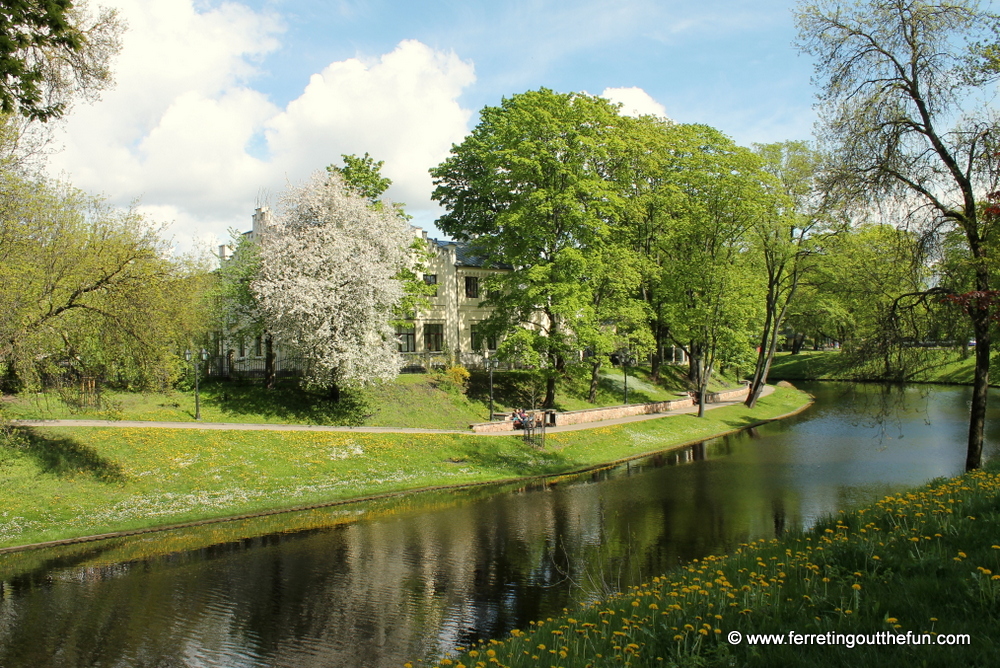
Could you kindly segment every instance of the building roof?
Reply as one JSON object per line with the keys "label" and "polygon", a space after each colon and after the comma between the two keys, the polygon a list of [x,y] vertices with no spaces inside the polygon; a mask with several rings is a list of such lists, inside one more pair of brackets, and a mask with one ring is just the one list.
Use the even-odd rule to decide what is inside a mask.
{"label": "building roof", "polygon": [[[454,246],[456,259],[455,266],[476,267],[482,268],[487,266],[486,260],[474,253],[469,243],[465,242],[459,242],[446,240],[430,239],[430,242],[440,249],[450,246]],[[488,268],[503,269],[512,269],[512,266],[502,263],[490,263]]]}

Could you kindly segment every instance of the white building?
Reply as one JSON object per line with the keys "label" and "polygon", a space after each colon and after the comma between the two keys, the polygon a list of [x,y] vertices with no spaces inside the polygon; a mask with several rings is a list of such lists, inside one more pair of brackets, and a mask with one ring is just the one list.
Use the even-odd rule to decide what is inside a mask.
{"label": "white building", "polygon": [[424,281],[437,287],[436,293],[429,298],[430,307],[414,316],[412,327],[401,327],[397,329],[400,353],[415,358],[427,358],[437,356],[452,358],[468,366],[478,366],[482,361],[483,352],[496,350],[496,340],[479,332],[481,324],[490,314],[490,309],[481,305],[486,296],[484,280],[494,274],[508,271],[502,267],[485,267],[483,259],[474,255],[467,244],[426,238],[426,232],[421,232],[433,254],[423,275]]}
{"label": "white building", "polygon": [[[427,232],[413,226],[414,234],[426,241],[432,253],[422,277],[424,281],[437,287],[436,293],[428,298],[429,306],[417,313],[408,321],[413,325],[398,327],[396,331],[399,351],[404,359],[404,365],[412,369],[455,361],[468,366],[480,366],[484,351],[496,350],[496,340],[483,336],[479,330],[480,324],[491,312],[480,304],[486,298],[484,279],[493,274],[508,271],[500,267],[486,268],[482,259],[472,254],[467,244],[427,238]],[[214,356],[222,358],[217,366],[221,375],[262,375],[265,347],[260,336],[254,339],[219,335]],[[256,208],[252,218],[252,229],[244,234],[252,241],[259,239],[271,222],[271,211],[266,207]],[[295,363],[284,355],[280,343],[276,341],[275,352],[279,369]],[[225,261],[231,257],[233,249],[223,244],[219,249],[220,260]]]}

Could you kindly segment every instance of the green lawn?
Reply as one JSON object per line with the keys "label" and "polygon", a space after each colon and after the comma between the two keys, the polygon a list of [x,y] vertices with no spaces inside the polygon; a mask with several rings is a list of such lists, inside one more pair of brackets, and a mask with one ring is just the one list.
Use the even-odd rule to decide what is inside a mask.
{"label": "green lawn", "polygon": [[[309,393],[288,384],[270,392],[259,385],[226,382],[209,382],[202,385],[200,395],[202,421],[210,422],[306,424],[464,429],[470,424],[489,420],[489,381],[486,372],[473,372],[465,393],[440,374],[402,374],[393,381],[366,389],[343,391],[341,401],[333,404],[323,396]],[[180,390],[163,393],[102,392],[99,406],[85,407],[74,405],[74,392],[65,390],[3,397],[3,416],[9,419],[99,419],[170,421],[192,422],[195,414],[194,392]],[[574,377],[560,381],[557,393],[557,410],[572,410],[621,404],[624,400],[624,382],[621,370],[611,369],[602,376],[596,403],[586,402],[590,378]],[[515,371],[494,373],[494,409],[498,412],[539,404],[545,393],[541,384],[532,385],[529,374]],[[636,403],[672,399],[685,388],[682,367],[666,367],[659,383],[652,382],[648,369],[629,368],[629,403]],[[724,378],[713,383],[713,389],[732,386],[732,380]]]}
{"label": "green lawn", "polygon": [[[770,371],[769,381],[786,380],[872,380],[877,371],[870,368],[859,369],[851,365],[847,356],[838,350],[823,351],[804,351],[798,354],[777,353]],[[974,370],[974,359],[972,355],[963,356],[961,351],[940,349],[942,350],[917,350],[907,378],[908,382],[972,384]]]}
{"label": "green lawn", "polygon": [[131,428],[54,428],[9,430],[0,447],[0,547],[306,505],[424,487],[486,482],[568,472],[696,441],[794,411],[808,402],[803,393],[781,388],[751,411],[740,405],[710,410],[704,418],[682,415],[619,426],[550,435],[544,450],[533,449],[516,436],[500,436],[286,432]]}

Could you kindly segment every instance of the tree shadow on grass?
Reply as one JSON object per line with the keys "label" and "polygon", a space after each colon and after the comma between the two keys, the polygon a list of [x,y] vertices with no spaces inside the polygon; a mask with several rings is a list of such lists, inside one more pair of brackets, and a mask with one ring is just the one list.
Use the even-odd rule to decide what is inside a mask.
{"label": "tree shadow on grass", "polygon": [[737,419],[722,420],[723,424],[724,424],[735,429],[743,429],[757,425],[761,422],[761,419],[753,416],[744,416]]}
{"label": "tree shadow on grass", "polygon": [[225,415],[238,421],[241,417],[258,421],[324,425],[361,426],[372,413],[370,400],[364,391],[350,388],[343,389],[337,402],[315,393],[311,393],[292,385],[288,385],[269,390],[261,386],[235,383],[214,383],[206,386],[202,391],[202,402],[219,410]]}
{"label": "tree shadow on grass", "polygon": [[475,446],[465,448],[463,462],[467,462],[479,468],[490,469],[519,477],[555,474],[576,468],[578,464],[561,453],[545,449],[535,450],[526,445],[524,450],[513,450],[505,452],[501,449],[488,448],[482,450]]}
{"label": "tree shadow on grass", "polygon": [[63,477],[79,474],[91,475],[99,481],[112,483],[125,481],[126,476],[122,467],[118,462],[104,457],[94,448],[68,437],[44,435],[29,429],[19,430],[16,448],[34,460],[43,472]]}

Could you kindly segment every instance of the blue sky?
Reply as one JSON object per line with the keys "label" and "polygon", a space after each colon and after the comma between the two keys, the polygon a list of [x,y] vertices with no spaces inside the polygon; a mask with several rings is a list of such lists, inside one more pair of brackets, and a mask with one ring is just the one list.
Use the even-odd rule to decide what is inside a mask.
{"label": "blue sky", "polygon": [[624,102],[636,111],[664,114],[675,121],[710,124],[743,144],[809,138],[814,119],[810,61],[794,49],[793,3],[781,1],[689,3],[672,0],[462,2],[265,0],[221,2],[182,0],[105,0],[99,3],[117,7],[130,27],[116,65],[117,85],[94,104],[78,104],[60,131],[61,150],[50,159],[50,171],[122,205],[136,201],[151,218],[164,222],[180,248],[224,242],[229,227],[246,228],[255,204],[276,204],[284,187],[339,159],[340,153],[369,153],[386,161],[385,173],[395,181],[389,197],[406,203],[417,224],[430,228],[437,215],[427,173],[475,124],[479,110],[508,96],[545,86],[561,92],[582,91]]}

